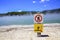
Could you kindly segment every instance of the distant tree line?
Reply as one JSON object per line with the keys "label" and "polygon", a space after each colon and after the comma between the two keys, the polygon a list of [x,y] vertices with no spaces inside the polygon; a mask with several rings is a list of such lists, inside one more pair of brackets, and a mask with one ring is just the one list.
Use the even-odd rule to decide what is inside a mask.
{"label": "distant tree line", "polygon": [[0,14],[0,16],[9,16],[18,15],[21,16],[19,15],[24,15],[29,14],[27,15],[32,14],[38,13],[35,11],[23,11],[21,12],[9,12],[4,14]]}
{"label": "distant tree line", "polygon": [[21,15],[32,14],[36,14],[38,12],[45,14],[48,13],[56,13],[54,12],[59,13],[60,13],[60,8],[51,10],[40,11],[42,12],[38,11],[28,11],[16,12],[10,12],[2,14],[0,14],[0,16],[8,16],[11,15],[9,16],[18,15],[20,16]]}
{"label": "distant tree line", "polygon": [[41,13],[60,13],[60,8],[57,9],[47,10],[42,11]]}

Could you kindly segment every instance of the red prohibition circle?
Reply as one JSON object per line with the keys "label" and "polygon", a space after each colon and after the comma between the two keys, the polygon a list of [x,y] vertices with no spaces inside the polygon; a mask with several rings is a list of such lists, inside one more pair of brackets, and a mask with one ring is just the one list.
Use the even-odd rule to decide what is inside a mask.
{"label": "red prohibition circle", "polygon": [[[41,22],[42,20],[42,16],[41,15],[36,15],[35,17],[35,21],[37,22]],[[36,20],[37,16],[39,16],[39,19],[37,19]]]}

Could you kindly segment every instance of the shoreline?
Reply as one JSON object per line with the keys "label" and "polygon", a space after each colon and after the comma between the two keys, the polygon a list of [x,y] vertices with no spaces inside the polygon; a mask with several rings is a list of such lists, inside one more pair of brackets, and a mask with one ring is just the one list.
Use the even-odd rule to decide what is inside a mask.
{"label": "shoreline", "polygon": [[[0,28],[1,28],[5,27],[3,28],[7,27],[5,28],[10,27],[8,28],[15,27],[33,27],[35,25],[33,24],[29,25],[4,25],[0,26]],[[45,28],[46,27],[49,26],[47,27],[52,26],[60,26],[60,23],[47,23],[49,24],[45,23],[47,24],[43,24]]]}

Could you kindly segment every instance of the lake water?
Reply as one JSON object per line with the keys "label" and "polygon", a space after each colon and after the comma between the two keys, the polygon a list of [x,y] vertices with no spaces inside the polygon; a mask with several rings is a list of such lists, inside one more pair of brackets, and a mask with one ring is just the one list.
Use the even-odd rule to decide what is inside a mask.
{"label": "lake water", "polygon": [[[0,25],[29,25],[34,24],[34,20],[33,22],[34,18],[34,15],[23,15],[19,16],[6,16],[0,17]],[[43,21],[44,25],[46,23],[60,23],[60,14],[56,13],[51,14],[53,13],[49,14],[48,12],[46,15],[45,13],[43,17]]]}

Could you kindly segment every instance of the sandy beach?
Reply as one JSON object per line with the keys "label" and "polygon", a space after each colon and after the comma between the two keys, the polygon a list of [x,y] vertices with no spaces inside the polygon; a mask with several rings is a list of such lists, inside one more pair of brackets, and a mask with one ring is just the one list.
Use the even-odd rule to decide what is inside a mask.
{"label": "sandy beach", "polygon": [[10,25],[4,26],[0,26],[0,40],[60,40],[60,24],[58,23],[52,24],[54,23],[50,24],[44,24],[44,29],[42,33],[41,32],[41,37],[37,37],[37,33],[35,32],[34,31],[34,25]]}

